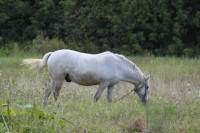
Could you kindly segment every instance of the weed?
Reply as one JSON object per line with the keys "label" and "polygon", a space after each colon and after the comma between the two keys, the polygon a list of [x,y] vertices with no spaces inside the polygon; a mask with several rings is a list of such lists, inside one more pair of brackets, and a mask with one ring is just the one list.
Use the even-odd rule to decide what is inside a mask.
{"label": "weed", "polygon": [[[20,65],[24,55],[19,55],[14,57],[0,57],[0,132],[85,132],[109,132],[113,133],[118,132],[200,132],[199,122],[200,124],[200,81],[200,68],[199,70],[200,63],[199,59],[178,58],[170,57],[128,57],[129,59],[134,61],[137,65],[143,71],[145,75],[151,74],[150,82],[149,101],[145,106],[139,102],[137,95],[131,94],[126,97],[122,100],[115,103],[108,104],[106,100],[106,93],[104,93],[100,100],[96,103],[93,102],[93,97],[98,86],[85,87],[72,83],[64,83],[58,102],[54,101],[53,97],[50,96],[48,105],[45,109],[42,104],[44,97],[44,91],[50,84],[50,78],[47,68],[39,75],[32,71],[31,71],[25,66]],[[114,90],[113,101],[128,93],[134,86],[128,83],[122,82],[116,85]]]}

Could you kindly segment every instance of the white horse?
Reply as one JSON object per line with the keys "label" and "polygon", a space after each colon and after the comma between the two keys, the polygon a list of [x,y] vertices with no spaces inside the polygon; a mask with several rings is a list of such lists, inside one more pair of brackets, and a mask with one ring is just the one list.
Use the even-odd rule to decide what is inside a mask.
{"label": "white horse", "polygon": [[142,102],[146,103],[149,85],[148,81],[150,76],[145,77],[141,71],[134,63],[130,61],[122,55],[116,54],[110,52],[106,52],[98,54],[93,54],[81,53],[76,51],[70,50],[59,50],[54,52],[50,52],[44,55],[43,59],[24,59],[23,62],[25,64],[30,64],[32,68],[37,68],[40,72],[47,64],[51,77],[51,83],[50,87],[45,90],[44,106],[46,106],[49,97],[52,91],[54,92],[54,97],[57,101],[64,79],[68,82],[72,81],[78,84],[86,86],[99,85],[96,93],[93,99],[97,102],[105,88],[108,88],[107,102],[112,102],[112,96],[114,85],[121,81],[126,81],[131,83],[135,85],[134,89],[137,94]]}

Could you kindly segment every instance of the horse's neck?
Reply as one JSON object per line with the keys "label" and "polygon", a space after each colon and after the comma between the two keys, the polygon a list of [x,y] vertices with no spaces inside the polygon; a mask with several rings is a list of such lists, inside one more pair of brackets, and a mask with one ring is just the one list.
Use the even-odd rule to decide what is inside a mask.
{"label": "horse's neck", "polygon": [[140,69],[132,62],[123,56],[118,54],[114,54],[122,61],[122,64],[120,65],[124,65],[121,67],[123,68],[122,72],[124,82],[125,81],[127,81],[134,84],[134,85],[138,85],[139,83],[143,83],[144,81],[144,76]]}
{"label": "horse's neck", "polygon": [[124,80],[123,78],[123,80],[131,83],[135,85],[137,85],[144,82],[144,76],[141,71],[136,65],[134,69],[127,68],[125,73],[123,75]]}

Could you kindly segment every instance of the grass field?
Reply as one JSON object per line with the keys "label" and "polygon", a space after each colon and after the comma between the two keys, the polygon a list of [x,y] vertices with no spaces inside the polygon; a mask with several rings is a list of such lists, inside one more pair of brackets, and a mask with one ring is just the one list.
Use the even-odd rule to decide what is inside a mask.
{"label": "grass field", "polygon": [[[59,132],[79,132],[94,133],[92,132],[102,133],[106,132],[111,133],[137,132],[152,133],[171,133],[195,133],[200,132],[200,59],[165,57],[129,57],[142,71],[146,75],[151,74],[150,81],[149,101],[145,106],[140,102],[138,96],[133,93],[128,96],[124,99],[115,103],[108,104],[106,98],[107,90],[96,104],[93,100],[93,97],[97,89],[97,86],[86,87],[71,83],[64,82],[58,102],[55,102],[52,95],[50,96],[48,105],[45,109],[42,104],[44,97],[44,89],[49,86],[50,78],[47,68],[41,74],[37,75],[34,71],[29,70],[28,67],[20,65],[23,58],[28,58],[25,56],[16,56],[14,57],[0,57],[0,132],[50,132],[48,133]],[[134,86],[131,84],[124,82],[120,82],[115,86],[113,100],[117,99],[129,92]]]}

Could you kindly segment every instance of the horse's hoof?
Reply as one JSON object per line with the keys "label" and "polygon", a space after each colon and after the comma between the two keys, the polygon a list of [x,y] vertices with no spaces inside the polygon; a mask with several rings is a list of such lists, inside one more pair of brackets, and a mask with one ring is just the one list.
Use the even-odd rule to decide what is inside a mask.
{"label": "horse's hoof", "polygon": [[59,101],[57,106],[60,107],[61,105],[61,103]]}

